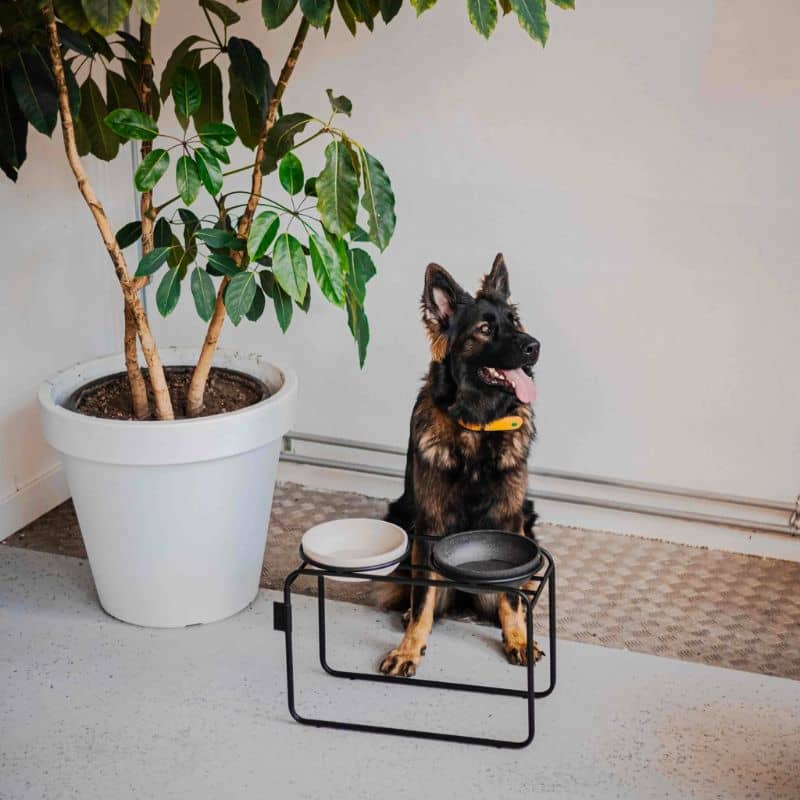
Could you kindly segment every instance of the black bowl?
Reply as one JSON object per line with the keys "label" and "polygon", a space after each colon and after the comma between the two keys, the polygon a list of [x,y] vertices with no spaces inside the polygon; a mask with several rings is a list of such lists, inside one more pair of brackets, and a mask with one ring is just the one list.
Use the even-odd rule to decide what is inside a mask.
{"label": "black bowl", "polygon": [[477,530],[447,535],[433,545],[432,562],[434,567],[440,574],[457,582],[506,585],[518,587],[534,574],[542,563],[542,554],[536,543],[522,535],[500,530]]}

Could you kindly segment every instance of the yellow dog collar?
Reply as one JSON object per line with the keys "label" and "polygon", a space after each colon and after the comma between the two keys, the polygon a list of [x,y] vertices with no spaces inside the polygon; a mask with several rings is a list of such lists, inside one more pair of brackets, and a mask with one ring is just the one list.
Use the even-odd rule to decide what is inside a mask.
{"label": "yellow dog collar", "polygon": [[488,431],[508,431],[521,429],[523,425],[523,417],[516,415],[511,415],[500,418],[481,425],[466,422],[462,420],[458,420],[459,424],[464,428],[468,430],[477,432]]}

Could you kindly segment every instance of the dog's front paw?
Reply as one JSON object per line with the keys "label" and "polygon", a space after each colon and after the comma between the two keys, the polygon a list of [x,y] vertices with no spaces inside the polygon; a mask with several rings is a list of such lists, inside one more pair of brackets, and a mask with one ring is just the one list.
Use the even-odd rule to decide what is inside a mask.
{"label": "dog's front paw", "polygon": [[[504,637],[503,648],[509,663],[516,665],[527,665],[528,661],[528,651],[527,642],[524,636]],[[535,664],[545,654],[540,649],[537,643],[534,640],[533,647],[533,658]]]}
{"label": "dog's front paw", "polygon": [[412,677],[416,673],[416,669],[424,654],[425,648],[418,652],[406,651],[396,648],[391,651],[385,656],[380,665],[379,671],[385,675],[408,677]]}

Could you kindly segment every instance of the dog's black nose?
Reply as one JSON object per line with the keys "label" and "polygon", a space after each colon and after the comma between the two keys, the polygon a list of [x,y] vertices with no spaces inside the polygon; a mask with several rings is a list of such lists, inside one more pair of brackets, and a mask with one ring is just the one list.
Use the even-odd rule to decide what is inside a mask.
{"label": "dog's black nose", "polygon": [[526,335],[519,343],[524,355],[533,358],[537,358],[540,350],[540,342],[531,336]]}

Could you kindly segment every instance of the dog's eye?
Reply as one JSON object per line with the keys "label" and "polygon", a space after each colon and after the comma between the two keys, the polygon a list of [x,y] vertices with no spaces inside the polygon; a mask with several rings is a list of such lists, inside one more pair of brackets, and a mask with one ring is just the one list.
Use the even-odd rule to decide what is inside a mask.
{"label": "dog's eye", "polygon": [[478,327],[478,331],[482,334],[486,336],[490,335],[491,331],[491,327],[490,323],[486,322],[482,322]]}

